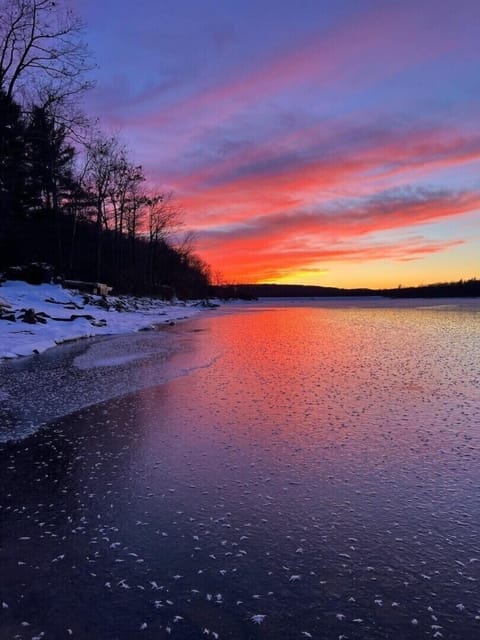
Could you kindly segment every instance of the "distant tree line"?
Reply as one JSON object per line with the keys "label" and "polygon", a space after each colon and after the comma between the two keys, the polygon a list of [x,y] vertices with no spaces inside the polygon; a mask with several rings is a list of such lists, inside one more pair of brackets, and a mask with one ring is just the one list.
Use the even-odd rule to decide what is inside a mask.
{"label": "distant tree line", "polygon": [[458,297],[480,297],[480,280],[473,278],[466,280],[460,280],[456,282],[438,283],[413,287],[399,287],[392,289],[378,289],[358,288],[350,289],[310,285],[282,284],[224,284],[212,285],[210,289],[211,295],[223,299],[239,299],[250,300],[260,298],[277,298],[281,297],[290,298],[301,297],[316,298],[321,297],[382,296],[392,298],[435,298]]}
{"label": "distant tree line", "polygon": [[375,295],[375,291],[368,289],[346,289],[313,285],[281,284],[223,284],[211,286],[212,295],[221,299],[239,299],[250,300],[260,298],[278,298],[283,297],[287,298],[298,297],[329,297],[352,296]]}
{"label": "distant tree line", "polygon": [[435,283],[427,285],[422,285],[414,287],[406,287],[400,286],[395,289],[388,289],[379,291],[378,293],[394,298],[436,298],[459,297],[480,297],[480,280],[474,278],[465,280],[463,279],[453,282]]}
{"label": "distant tree line", "polygon": [[91,86],[86,78],[92,66],[88,50],[81,38],[83,25],[61,2],[55,3],[50,0],[0,0],[0,269],[35,261],[51,263],[58,274],[73,279],[105,281],[118,291],[142,294],[159,293],[172,286],[180,297],[199,297],[207,294],[210,279],[209,268],[194,254],[192,237],[187,235],[180,240],[181,212],[171,194],[146,188],[146,177],[141,166],[132,162],[125,147],[116,136],[107,135],[90,123],[77,107],[79,95]]}

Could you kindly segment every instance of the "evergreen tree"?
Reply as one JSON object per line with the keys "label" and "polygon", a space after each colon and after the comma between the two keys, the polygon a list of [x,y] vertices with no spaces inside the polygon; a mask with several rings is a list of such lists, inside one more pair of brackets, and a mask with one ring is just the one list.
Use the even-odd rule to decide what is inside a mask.
{"label": "evergreen tree", "polygon": [[72,189],[72,165],[74,154],[74,148],[67,143],[65,125],[56,125],[54,116],[44,107],[34,107],[26,131],[26,142],[29,160],[27,181],[25,187],[25,192],[31,215],[44,214],[46,225],[52,220],[55,233],[56,259],[52,259],[59,271],[63,271],[64,261],[62,235],[61,204],[66,195],[66,189]]}
{"label": "evergreen tree", "polygon": [[72,163],[74,155],[74,148],[67,143],[64,125],[56,126],[54,117],[43,107],[34,107],[26,132],[26,141],[29,159],[29,167],[28,188],[32,211],[43,211],[56,214],[64,189],[72,187]]}
{"label": "evergreen tree", "polygon": [[23,212],[24,188],[26,169],[26,160],[24,146],[24,129],[20,107],[0,87],[0,249],[4,250],[7,243],[7,238],[12,226],[14,216],[19,215]]}

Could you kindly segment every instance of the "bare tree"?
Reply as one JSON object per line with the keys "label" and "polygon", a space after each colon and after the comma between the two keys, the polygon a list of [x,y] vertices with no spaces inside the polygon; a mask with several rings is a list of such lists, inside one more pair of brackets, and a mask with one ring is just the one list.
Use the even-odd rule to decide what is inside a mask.
{"label": "bare tree", "polygon": [[[131,163],[127,155],[126,149],[122,148],[119,152],[113,171],[109,193],[110,202],[113,210],[114,228],[117,235],[122,235],[127,228],[131,232],[132,222],[131,209],[133,208],[136,216],[139,207],[145,199],[143,192],[138,186],[144,182],[145,178],[142,167]],[[137,221],[138,215],[133,221],[134,230],[136,231]]]}
{"label": "bare tree", "polygon": [[197,235],[194,230],[188,230],[182,237],[180,242],[176,244],[175,248],[178,253],[181,257],[184,262],[188,262],[191,256],[194,255],[195,250],[195,246]]}
{"label": "bare tree", "polygon": [[181,210],[174,201],[173,192],[165,193],[154,193],[148,196],[145,203],[146,214],[148,226],[149,239],[149,243],[152,244],[165,239],[171,234],[178,230],[182,224],[181,215]]}
{"label": "bare tree", "polygon": [[228,284],[227,283],[222,273],[218,270],[217,270],[211,273],[211,282],[214,286],[219,288],[224,287]]}
{"label": "bare tree", "polygon": [[0,0],[0,84],[7,96],[32,102],[47,108],[54,103],[62,103],[92,85],[86,78],[86,73],[93,68],[88,48],[82,39],[83,22],[66,6],[64,0]]}
{"label": "bare tree", "polygon": [[86,145],[86,164],[84,175],[86,189],[90,192],[95,205],[96,243],[96,277],[100,280],[101,272],[102,236],[104,227],[108,227],[107,204],[108,196],[112,186],[112,181],[115,170],[120,160],[122,151],[118,139],[113,136],[109,137],[99,132],[94,132],[91,140]]}
{"label": "bare tree", "polygon": [[127,236],[131,241],[131,248],[133,259],[135,258],[136,237],[142,232],[145,211],[144,206],[147,200],[143,185],[145,178],[142,167],[134,164],[129,160],[126,148],[115,136],[109,136],[97,131],[93,133],[91,139],[86,145],[86,168],[84,174],[84,183],[94,202],[94,214],[97,232],[97,247],[96,262],[98,279],[101,271],[102,236],[104,231],[112,230],[113,225],[117,266],[119,267],[122,260],[122,237]]}
{"label": "bare tree", "polygon": [[162,281],[167,280],[167,254],[166,247],[169,243],[169,237],[177,232],[183,223],[181,210],[175,201],[172,192],[167,193],[153,192],[147,196],[144,206],[145,218],[144,225],[148,233],[149,256],[148,261],[146,277],[149,288],[153,291],[158,291]]}
{"label": "bare tree", "polygon": [[124,230],[124,222],[127,203],[128,188],[129,182],[129,171],[130,165],[127,158],[125,149],[121,149],[117,161],[114,165],[108,192],[113,212],[114,230],[116,235],[121,235]]}

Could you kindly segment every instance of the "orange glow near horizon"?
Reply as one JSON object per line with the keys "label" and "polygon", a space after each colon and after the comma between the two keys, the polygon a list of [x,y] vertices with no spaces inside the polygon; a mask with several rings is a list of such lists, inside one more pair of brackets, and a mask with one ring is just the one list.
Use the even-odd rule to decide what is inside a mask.
{"label": "orange glow near horizon", "polygon": [[[199,234],[199,250],[203,258],[228,282],[317,284],[330,286],[355,287],[410,285],[439,280],[438,262],[429,259],[436,254],[447,255],[468,242],[468,238],[453,235],[430,239],[421,235],[424,226],[446,224],[480,210],[480,190],[448,191],[444,189],[400,189],[404,181],[432,176],[441,171],[480,165],[480,139],[466,139],[444,131],[428,131],[407,136],[382,139],[381,144],[371,145],[350,158],[333,158],[301,163],[297,166],[275,167],[275,171],[255,172],[237,176],[236,171],[249,161],[248,151],[238,157],[238,165],[231,163],[224,167],[224,178],[218,166],[214,184],[202,189],[194,188],[197,179],[194,173],[182,186],[192,194],[181,199],[185,210],[194,212],[195,228]],[[475,276],[474,267],[468,263],[461,266],[466,270],[460,272],[452,259],[443,272],[447,280]],[[415,274],[403,266],[410,261],[422,262],[425,266]],[[406,277],[382,265],[386,261],[393,262]],[[262,157],[262,151],[258,149],[254,152],[257,159]],[[353,271],[348,275],[346,265]]]}

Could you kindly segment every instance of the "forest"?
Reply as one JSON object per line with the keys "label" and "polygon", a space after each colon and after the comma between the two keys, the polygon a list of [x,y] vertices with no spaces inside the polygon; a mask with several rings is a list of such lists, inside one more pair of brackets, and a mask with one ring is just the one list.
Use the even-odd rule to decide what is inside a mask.
{"label": "forest", "polygon": [[87,77],[94,66],[88,48],[82,39],[82,22],[63,5],[46,0],[0,0],[0,271],[6,271],[10,267],[34,262],[51,264],[59,278],[107,282],[117,293],[156,294],[174,290],[180,298],[206,297],[210,280],[209,267],[194,253],[194,237],[182,232],[182,212],[173,195],[149,186],[142,166],[131,161],[127,148],[117,136],[104,132],[79,109],[82,95],[93,86]]}
{"label": "forest", "polygon": [[253,300],[259,298],[276,298],[280,297],[289,298],[303,297],[312,298],[326,297],[379,296],[390,298],[439,298],[462,297],[480,297],[480,280],[473,278],[472,279],[453,282],[436,283],[414,287],[399,287],[392,289],[380,289],[358,288],[351,289],[311,285],[285,284],[255,284],[247,285],[243,284],[233,285],[211,286],[210,291],[212,295],[221,299],[236,299]]}

